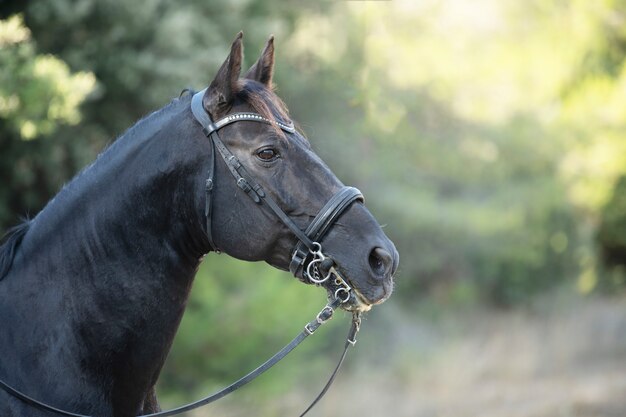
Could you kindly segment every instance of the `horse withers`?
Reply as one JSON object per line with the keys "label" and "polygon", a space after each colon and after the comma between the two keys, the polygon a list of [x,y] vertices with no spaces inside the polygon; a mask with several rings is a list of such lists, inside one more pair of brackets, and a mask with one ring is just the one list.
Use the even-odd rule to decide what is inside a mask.
{"label": "horse withers", "polygon": [[[241,78],[242,38],[240,33],[232,44],[231,52],[206,90],[191,97],[185,95],[139,121],[60,191],[36,217],[9,231],[0,252],[0,379],[29,396],[52,406],[77,413],[98,416],[127,417],[159,411],[153,389],[180,322],[195,273],[204,254],[218,250],[241,260],[265,261],[279,269],[290,270],[305,282],[322,282],[330,297],[345,296],[343,308],[362,312],[390,297],[399,257],[397,251],[365,206],[358,190],[345,187],[314,152],[304,135],[294,128],[285,106],[272,90],[274,47],[271,37],[255,64]],[[51,416],[0,390],[0,416]]]}

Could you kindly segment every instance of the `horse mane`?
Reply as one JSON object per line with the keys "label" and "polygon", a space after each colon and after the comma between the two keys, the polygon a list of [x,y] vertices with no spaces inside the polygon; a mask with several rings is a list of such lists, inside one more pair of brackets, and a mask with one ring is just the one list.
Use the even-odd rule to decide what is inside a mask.
{"label": "horse mane", "polygon": [[2,280],[8,273],[12,265],[15,254],[22,240],[29,229],[31,222],[27,220],[21,224],[9,229],[0,243],[3,243],[0,247],[0,280]]}

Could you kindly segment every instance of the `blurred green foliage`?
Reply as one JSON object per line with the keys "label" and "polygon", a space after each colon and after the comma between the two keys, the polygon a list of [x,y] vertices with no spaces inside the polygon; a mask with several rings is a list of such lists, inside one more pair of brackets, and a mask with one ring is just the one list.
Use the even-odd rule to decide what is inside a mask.
{"label": "blurred green foliage", "polygon": [[0,189],[0,228],[5,229],[19,216],[23,216],[32,210],[38,210],[81,165],[75,163],[74,155],[82,152],[83,143],[72,138],[57,138],[53,135],[58,132],[61,126],[76,125],[80,120],[79,105],[94,88],[95,78],[92,73],[80,71],[72,73],[65,62],[52,55],[38,53],[30,32],[24,25],[20,15],[14,15],[6,20],[0,20],[0,112],[0,175],[2,182]]}
{"label": "blurred green foliage", "polygon": [[601,255],[609,272],[602,283],[604,287],[612,289],[616,286],[620,287],[626,285],[626,176],[622,176],[617,183],[614,189],[612,197],[604,207],[601,214],[601,222],[598,229],[597,238]]}
{"label": "blurred green foliage", "polygon": [[[623,273],[606,272],[597,254],[615,242],[624,246],[626,217],[624,181],[617,181],[626,174],[626,1],[618,0],[583,1],[533,0],[424,1],[280,2],[276,0],[204,1],[36,0],[1,3],[0,12],[5,18],[22,12],[28,30],[7,19],[0,28],[0,171],[0,228],[6,228],[25,212],[36,213],[63,183],[143,114],[163,105],[187,86],[203,88],[223,60],[234,35],[243,28],[249,65],[270,33],[276,34],[277,62],[275,81],[292,114],[310,136],[313,146],[345,183],[361,187],[372,210],[397,245],[402,257],[395,298],[411,311],[419,298],[427,296],[436,303],[513,305],[559,285],[570,285],[585,295],[612,282],[611,291],[624,286]],[[211,256],[200,271],[181,329],[163,376],[164,390],[174,386],[198,390],[240,375],[265,358],[316,311],[323,297],[312,299],[314,291],[269,268]],[[45,77],[34,74],[37,61],[49,62]],[[14,94],[20,94],[21,111],[9,113]],[[57,112],[41,104],[55,101],[63,104]],[[198,384],[209,374],[208,386]]]}

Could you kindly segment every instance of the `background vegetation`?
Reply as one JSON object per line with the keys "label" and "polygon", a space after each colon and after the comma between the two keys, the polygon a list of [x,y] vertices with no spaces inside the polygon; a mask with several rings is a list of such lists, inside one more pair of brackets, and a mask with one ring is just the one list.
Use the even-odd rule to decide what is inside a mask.
{"label": "background vegetation", "polygon": [[[622,293],[626,280],[626,2],[622,0],[533,0],[529,1],[499,0],[354,1],[284,2],[273,0],[211,1],[35,0],[0,2],[0,231],[27,215],[34,216],[68,179],[142,115],[165,104],[187,86],[200,88],[207,84],[224,58],[234,34],[243,28],[250,65],[270,32],[277,36],[276,82],[293,115],[307,131],[314,147],[345,183],[357,185],[367,196],[367,203],[397,245],[402,258],[395,299],[384,306],[406,320],[434,313],[430,306],[453,309],[481,306],[496,308],[530,306],[539,295],[564,290],[585,296]],[[167,401],[184,400],[242,374],[281,346],[321,304],[324,296],[267,267],[210,256],[198,275],[189,308],[162,378],[161,390]],[[316,358],[303,370],[297,358],[260,384],[261,395],[284,393],[304,371],[314,384],[333,339],[338,324],[303,350],[299,358]],[[259,392],[238,397],[255,404]]]}

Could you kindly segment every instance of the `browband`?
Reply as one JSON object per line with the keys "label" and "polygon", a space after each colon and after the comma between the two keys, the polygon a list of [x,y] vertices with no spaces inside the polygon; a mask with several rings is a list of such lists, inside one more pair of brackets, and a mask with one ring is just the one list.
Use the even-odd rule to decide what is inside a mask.
{"label": "browband", "polygon": [[213,132],[218,130],[228,125],[238,121],[253,121],[276,125],[284,131],[288,133],[293,133],[296,131],[292,122],[285,123],[277,120],[273,121],[258,114],[259,113],[245,112],[232,113],[213,123],[209,115],[205,110],[202,104],[202,100],[207,88],[195,94],[192,98],[192,111],[198,122],[202,125],[205,135],[208,136]]}

